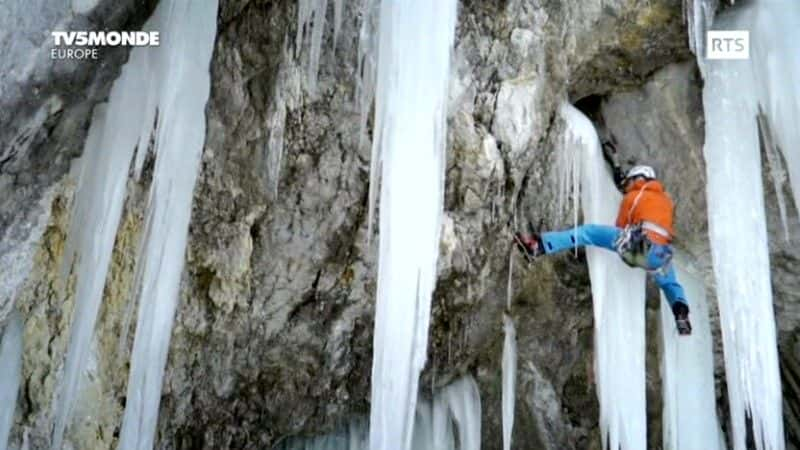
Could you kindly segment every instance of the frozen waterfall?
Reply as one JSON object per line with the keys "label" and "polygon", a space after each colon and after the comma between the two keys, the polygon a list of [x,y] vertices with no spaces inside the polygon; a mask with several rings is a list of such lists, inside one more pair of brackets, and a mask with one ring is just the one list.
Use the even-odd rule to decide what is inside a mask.
{"label": "frozen waterfall", "polygon": [[397,1],[383,0],[380,6],[379,40],[371,191],[377,190],[377,171],[381,173],[380,187],[379,256],[377,300],[374,332],[370,424],[370,449],[375,450],[402,450],[410,448],[418,387],[418,378],[426,359],[431,296],[435,285],[443,199],[447,90],[450,72],[450,53],[453,45],[457,2],[453,0],[415,0]]}
{"label": "frozen waterfall", "polygon": [[0,340],[0,450],[6,450],[14,418],[20,386],[22,367],[23,335],[23,325],[21,316],[15,312],[9,316]]}
{"label": "frozen waterfall", "polygon": [[[647,448],[645,382],[645,272],[626,266],[616,254],[607,250],[590,247],[586,250],[589,268],[595,319],[595,375],[600,407],[600,423],[604,449],[643,450]],[[573,106],[565,103],[560,112],[567,125],[563,150],[568,158],[580,159],[580,189],[583,215],[585,223],[613,224],[621,197],[614,185],[601,152],[599,139],[591,121]],[[559,164],[563,168],[573,168],[577,163]]]}
{"label": "frozen waterfall", "polygon": [[800,15],[796,2],[787,0],[756,3],[720,14],[715,19],[715,29],[750,29],[752,47],[750,60],[707,60],[703,97],[706,119],[706,141],[704,149],[707,171],[707,192],[709,231],[720,312],[734,448],[740,450],[746,449],[748,415],[752,420],[753,437],[759,450],[783,450],[784,444],[781,390],[772,295],[760,147],[757,117],[759,110],[763,111],[775,139],[784,152],[793,184],[800,181],[794,174],[800,167],[796,156],[798,107],[793,78],[799,73],[797,43],[786,37],[797,33]]}
{"label": "frozen waterfall", "polygon": [[705,286],[702,277],[691,269],[685,259],[676,255],[673,265],[691,303],[692,336],[678,336],[673,313],[662,293],[661,302],[662,361],[663,425],[663,449],[668,450],[725,450],[725,442],[721,438],[721,431],[716,412],[713,348]]}
{"label": "frozen waterfall", "polygon": [[[417,401],[416,412],[414,417],[411,450],[480,450],[481,432],[481,403],[477,385],[472,377],[467,376],[457,380],[436,393],[432,401],[421,398]],[[291,437],[277,444],[274,450],[369,450],[367,420],[356,419],[331,434],[314,437]]]}
{"label": "frozen waterfall", "polygon": [[[53,406],[54,422],[52,449],[60,450],[81,377],[84,371],[126,192],[127,181],[132,159],[134,176],[139,178],[148,151],[156,156],[141,252],[138,256],[134,297],[140,298],[138,320],[120,449],[151,449],[154,437],[163,372],[183,265],[193,190],[205,137],[205,107],[209,92],[209,66],[216,30],[217,1],[161,0],[144,30],[160,30],[160,47],[135,47],[111,89],[108,103],[95,109],[80,165],[62,279],[76,262],[76,303],[64,372]],[[95,219],[86,223],[86,216]]]}

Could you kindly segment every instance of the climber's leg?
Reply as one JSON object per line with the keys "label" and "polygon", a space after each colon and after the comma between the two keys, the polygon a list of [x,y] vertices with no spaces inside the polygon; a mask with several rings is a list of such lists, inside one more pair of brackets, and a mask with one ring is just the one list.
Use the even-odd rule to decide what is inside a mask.
{"label": "climber's leg", "polygon": [[604,225],[586,224],[565,230],[552,232],[546,232],[541,234],[541,239],[545,253],[548,254],[584,246],[592,246],[599,247],[614,251],[614,243],[621,230],[616,227]]}

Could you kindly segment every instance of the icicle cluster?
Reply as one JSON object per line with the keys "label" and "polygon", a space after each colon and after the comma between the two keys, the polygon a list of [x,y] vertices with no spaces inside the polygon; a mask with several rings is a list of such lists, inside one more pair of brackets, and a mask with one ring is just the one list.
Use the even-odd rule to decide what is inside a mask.
{"label": "icicle cluster", "polygon": [[701,70],[703,69],[702,62],[705,57],[705,47],[706,31],[711,27],[715,13],[719,5],[719,0],[683,0],[683,9],[688,31],[688,37],[690,49],[697,56]]}
{"label": "icicle cluster", "polygon": [[[449,385],[435,395],[432,402],[421,398],[417,403],[413,431],[411,450],[480,450],[481,432],[481,403],[477,385],[473,378],[468,376],[460,379]],[[290,438],[276,445],[277,450],[369,450],[367,421],[357,419],[333,433],[323,436],[308,438]]]}
{"label": "icicle cluster", "polygon": [[205,107],[210,87],[209,66],[216,30],[217,1],[163,0],[143,28],[162,32],[160,47],[136,47],[112,87],[108,103],[95,109],[84,149],[73,208],[62,280],[76,262],[76,305],[63,377],[54,404],[55,421],[52,448],[60,450],[80,379],[84,371],[124,200],[131,160],[135,179],[140,176],[148,150],[155,154],[156,162],[148,200],[148,210],[142,244],[137,260],[135,295],[141,298],[120,448],[150,450],[154,438],[162,378],[183,265],[193,191],[205,137]]}
{"label": "icicle cluster", "polygon": [[706,118],[706,141],[704,149],[707,171],[707,187],[709,230],[720,311],[734,448],[740,450],[745,448],[748,422],[752,422],[754,439],[758,450],[782,450],[784,445],[781,390],[774,316],[762,176],[759,127],[759,114],[768,137],[783,151],[796,201],[800,190],[800,161],[796,149],[800,142],[796,123],[800,116],[795,81],[800,73],[800,48],[793,37],[800,29],[800,5],[790,0],[759,2],[722,14],[715,19],[715,28],[750,30],[751,60],[706,61],[706,80],[703,95]]}
{"label": "icicle cluster", "polygon": [[[645,355],[645,271],[632,269],[625,265],[615,253],[603,249],[587,248],[595,321],[595,373],[601,413],[600,422],[604,449],[645,450],[646,446]],[[621,197],[614,185],[601,152],[599,139],[591,121],[573,106],[565,103],[561,108],[561,115],[567,125],[567,139],[565,151],[582,160],[580,189],[584,222],[610,225],[614,223]]]}
{"label": "icicle cluster", "polygon": [[301,438],[299,437],[292,437],[280,442],[274,446],[274,450],[368,450],[368,425],[366,420],[356,419],[345,426],[340,428],[329,434],[321,436]]}
{"label": "icicle cluster", "polygon": [[9,317],[0,339],[0,450],[6,450],[16,408],[22,372],[23,330],[22,320],[19,314],[14,312]]}
{"label": "icicle cluster", "polygon": [[380,236],[377,300],[375,322],[370,421],[370,449],[375,450],[402,450],[410,447],[419,373],[425,364],[432,292],[435,286],[443,201],[447,95],[450,72],[450,56],[454,38],[457,1],[411,0],[400,2],[386,0],[381,3],[373,151],[371,192],[377,191],[377,166],[381,169]]}
{"label": "icicle cluster", "polygon": [[[574,226],[578,226],[578,216],[580,209],[581,171],[581,162],[584,156],[583,152],[577,151],[561,151],[556,153],[555,170],[553,173],[555,177],[554,181],[557,185],[556,198],[556,210],[552,212],[554,217],[566,217],[569,210],[571,210],[572,216],[572,222]],[[576,144],[576,137],[569,129],[564,135],[564,140],[563,144],[564,148],[570,148]]]}
{"label": "icicle cluster", "polygon": [[663,355],[662,362],[663,422],[663,449],[668,450],[684,450],[693,449],[724,450],[725,446],[716,412],[716,405],[713,350],[705,286],[700,276],[692,271],[683,258],[676,256],[673,263],[680,281],[690,302],[693,330],[691,336],[678,336],[673,314],[662,292],[661,309],[661,319]]}
{"label": "icicle cluster", "polygon": [[156,162],[148,202],[143,251],[137,263],[137,275],[135,290],[139,295],[138,316],[127,390],[127,399],[118,448],[122,450],[149,450],[153,448],[164,373],[174,317],[179,297],[180,282],[184,264],[193,192],[200,164],[206,131],[205,109],[210,89],[209,66],[216,36],[217,0],[194,2],[190,0],[174,0],[170,3],[160,2],[153,19],[162,21],[157,28],[171,32],[163,38],[161,50],[166,61],[175,61],[162,69],[163,89],[160,93],[155,141]]}
{"label": "icicle cluster", "polygon": [[[328,0],[298,0],[297,30],[295,40],[295,47],[298,55],[308,41],[308,61],[306,66],[308,91],[316,94],[319,69],[319,61],[321,57],[328,5]],[[334,52],[337,43],[342,21],[344,0],[333,0],[334,18],[334,25],[333,44]]]}

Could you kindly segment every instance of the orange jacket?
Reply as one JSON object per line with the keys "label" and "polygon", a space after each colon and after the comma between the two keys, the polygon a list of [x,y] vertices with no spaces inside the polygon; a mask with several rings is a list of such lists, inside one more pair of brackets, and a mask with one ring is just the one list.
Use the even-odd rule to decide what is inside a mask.
{"label": "orange jacket", "polygon": [[623,228],[628,225],[640,223],[646,221],[658,225],[670,233],[669,239],[651,230],[645,230],[651,241],[657,244],[668,244],[674,235],[673,224],[673,214],[674,206],[672,201],[660,182],[656,180],[647,181],[640,179],[626,187],[624,197],[620,206],[616,222],[617,226]]}

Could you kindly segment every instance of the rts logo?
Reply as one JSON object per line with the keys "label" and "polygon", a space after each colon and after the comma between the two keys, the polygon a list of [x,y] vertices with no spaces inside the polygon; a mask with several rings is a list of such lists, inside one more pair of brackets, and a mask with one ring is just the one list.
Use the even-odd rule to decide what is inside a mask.
{"label": "rts logo", "polygon": [[706,55],[707,59],[726,59],[730,60],[735,59],[744,60],[749,59],[750,46],[749,31],[745,30],[731,31],[717,31],[707,31],[707,38]]}

